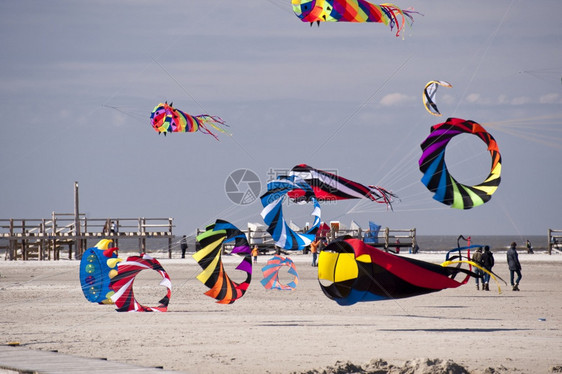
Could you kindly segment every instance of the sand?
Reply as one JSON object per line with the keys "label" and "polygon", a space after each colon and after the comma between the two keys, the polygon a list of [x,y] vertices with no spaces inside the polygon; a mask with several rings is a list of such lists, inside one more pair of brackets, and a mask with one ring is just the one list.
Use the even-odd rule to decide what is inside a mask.
{"label": "sand", "polygon": [[[310,255],[293,255],[300,277],[298,287],[292,291],[266,290],[258,281],[262,279],[261,268],[270,256],[261,256],[253,272],[254,279],[246,295],[232,305],[221,305],[202,293],[208,289],[195,278],[201,268],[191,259],[168,259],[163,255],[155,255],[172,278],[173,290],[168,313],[117,313],[111,305],[90,304],[83,296],[78,279],[79,262],[68,260],[45,262],[0,261],[0,344],[15,342],[35,350],[53,350],[77,356],[99,358],[190,373],[286,373],[321,372],[329,367],[352,373],[355,368],[394,368],[396,372],[464,372],[451,368],[459,366],[471,373],[499,372],[548,373],[562,365],[562,255],[520,254],[524,274],[518,293],[503,285],[501,295],[493,282],[489,292],[476,290],[473,281],[464,286],[413,298],[365,303],[344,307],[338,305],[323,294],[316,279],[316,268],[310,266]],[[158,284],[160,277],[154,272],[141,272],[135,284],[135,292],[140,302],[147,305],[155,305],[165,292]],[[497,253],[494,271],[509,282],[505,253]],[[411,256],[440,264],[444,254],[421,254]],[[227,270],[236,278],[234,258],[227,257]],[[280,279],[287,283],[291,278],[283,271]]]}

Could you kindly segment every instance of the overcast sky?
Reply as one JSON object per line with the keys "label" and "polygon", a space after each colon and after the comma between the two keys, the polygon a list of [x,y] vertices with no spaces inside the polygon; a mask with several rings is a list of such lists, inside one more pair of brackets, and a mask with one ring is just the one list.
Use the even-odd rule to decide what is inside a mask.
{"label": "overcast sky", "polygon": [[[418,235],[546,234],[548,228],[562,229],[562,135],[562,2],[558,0],[521,1],[445,0],[400,1],[396,5],[422,12],[400,38],[382,24],[323,23],[317,28],[301,22],[292,12],[290,0],[86,1],[0,1],[0,112],[4,121],[0,127],[0,218],[49,218],[52,212],[72,213],[74,180],[80,183],[80,209],[91,218],[122,217],[174,217],[177,234],[190,234],[221,217],[245,229],[247,222],[262,222],[260,200],[244,205],[234,204],[224,190],[230,172],[247,168],[260,177],[262,194],[270,174],[304,163],[332,171],[358,182],[383,186],[400,196],[392,212],[381,204],[365,201],[349,201],[323,205],[322,219],[367,225],[370,219],[390,228],[417,228]],[[463,212],[438,203],[420,181],[420,145],[432,126],[449,117],[468,118],[484,125],[498,142],[503,161],[501,185],[488,204]],[[204,133],[158,136],[148,121],[154,105],[166,100],[190,114],[206,113],[222,117],[231,127],[232,137],[220,134],[220,143]],[[447,162],[452,175],[465,184],[479,184],[489,173],[490,157],[481,141],[465,134],[454,139],[447,149]],[[449,81],[454,87],[439,89],[437,100],[444,117],[433,117],[424,110],[421,97],[425,83],[434,79]],[[311,221],[310,206],[287,210],[297,224]]]}

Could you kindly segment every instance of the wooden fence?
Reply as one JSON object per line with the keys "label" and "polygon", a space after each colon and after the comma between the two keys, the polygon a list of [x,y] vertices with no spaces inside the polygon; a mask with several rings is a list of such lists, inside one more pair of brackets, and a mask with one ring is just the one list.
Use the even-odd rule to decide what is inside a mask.
{"label": "wooden fence", "polygon": [[[88,218],[80,213],[78,221],[73,214],[67,214],[53,213],[51,219],[0,219],[0,238],[7,244],[1,247],[5,252],[5,260],[59,260],[61,252],[68,247],[68,259],[80,258],[86,247],[86,240],[91,239],[112,239],[117,247],[120,238],[137,238],[139,242],[139,252],[145,252],[147,239],[154,238],[168,238],[168,255],[171,259],[173,233],[173,218]],[[79,228],[75,223],[79,221]]]}

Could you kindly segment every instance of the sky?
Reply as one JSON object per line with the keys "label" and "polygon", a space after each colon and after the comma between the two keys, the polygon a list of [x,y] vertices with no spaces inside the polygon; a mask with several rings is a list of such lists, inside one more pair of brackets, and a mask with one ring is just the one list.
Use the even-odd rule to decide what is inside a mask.
{"label": "sky", "polygon": [[[191,234],[220,217],[244,229],[249,221],[262,223],[260,199],[240,204],[227,193],[230,173],[246,168],[258,177],[262,194],[269,179],[303,162],[367,185],[379,185],[398,195],[392,209],[363,199],[323,204],[322,219],[367,227],[370,220],[389,228],[416,228],[418,235],[546,235],[548,228],[562,229],[560,187],[562,183],[562,29],[560,0],[519,1],[402,0],[395,5],[419,11],[400,37],[383,24],[323,23],[312,27],[296,18],[289,0],[223,0],[37,1],[0,1],[0,113],[4,120],[0,128],[0,218],[49,218],[52,212],[71,213],[74,208],[74,182],[79,181],[80,211],[91,218],[173,217],[175,234]],[[480,123],[496,138],[502,157],[501,185],[488,203],[469,210],[457,210],[436,201],[419,179],[420,143],[428,136],[430,127],[450,117],[469,119]],[[202,133],[159,135],[150,126],[150,112],[163,100],[190,114],[212,114],[225,119],[232,135],[219,134],[220,141]],[[452,176],[470,186],[482,182],[490,171],[490,156],[484,144],[474,136],[460,135],[448,144],[446,160]],[[429,80],[448,80],[453,88],[439,88],[437,100],[442,117],[431,116],[422,105],[422,90]],[[286,217],[299,225],[312,221],[310,206],[287,206]],[[250,184],[242,182],[234,187],[247,192]]]}

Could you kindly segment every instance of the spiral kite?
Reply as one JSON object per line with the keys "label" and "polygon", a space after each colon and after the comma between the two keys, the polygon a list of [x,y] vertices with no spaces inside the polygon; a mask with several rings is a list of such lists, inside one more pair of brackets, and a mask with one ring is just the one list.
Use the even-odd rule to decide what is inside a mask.
{"label": "spiral kite", "polygon": [[[262,269],[264,279],[261,280],[262,285],[267,289],[292,290],[296,288],[299,279],[295,264],[289,257],[284,257],[276,255],[267,261],[266,265]],[[289,267],[288,273],[294,275],[294,280],[285,285],[279,282],[279,270],[285,266]]]}
{"label": "spiral kite", "polygon": [[[457,209],[467,209],[484,204],[491,199],[491,195],[497,190],[501,180],[501,156],[495,139],[482,126],[475,122],[456,118],[449,118],[446,122],[432,126],[430,135],[425,139],[421,145],[423,153],[419,161],[420,172],[424,173],[421,181],[429,190],[435,193],[433,198],[438,201]],[[449,174],[445,161],[445,150],[448,143],[453,137],[463,133],[474,134],[486,143],[492,159],[490,172],[488,176],[481,184],[470,186],[459,183]]]}
{"label": "spiral kite", "polygon": [[[312,189],[302,178],[295,176],[285,176],[269,182],[267,185],[267,192],[261,196],[261,201],[264,208],[261,213],[263,220],[268,226],[267,230],[271,235],[274,240],[276,245],[287,250],[302,250],[312,242],[320,225],[321,209]],[[312,227],[304,233],[298,233],[291,229],[284,219],[282,207],[285,198],[288,193],[297,189],[303,190],[305,196],[304,201],[311,201],[314,206],[313,211],[311,215],[315,217]]]}
{"label": "spiral kite", "polygon": [[[172,287],[170,278],[159,262],[148,255],[144,254],[140,256],[129,256],[126,261],[118,263],[118,274],[110,280],[110,287],[115,293],[110,297],[118,308],[117,312],[127,312],[131,311],[142,312],[166,312],[168,307]],[[150,307],[144,306],[137,302],[134,296],[133,285],[135,278],[140,271],[151,269],[157,271],[163,278],[159,284],[167,288],[167,294],[159,301],[160,305],[156,307]]]}
{"label": "spiral kite", "polygon": [[[192,256],[204,270],[196,278],[211,289],[205,293],[205,294],[217,300],[217,303],[226,304],[232,304],[238,299],[242,297],[250,285],[252,272],[251,254],[251,250],[245,234],[229,222],[221,220],[216,220],[215,224],[207,226],[206,231],[196,237],[197,241],[201,244],[201,249],[194,254]],[[235,268],[247,273],[246,280],[241,283],[237,283],[231,280],[226,273],[221,258],[222,246],[223,242],[229,242],[234,240],[234,247],[231,253],[244,255],[242,262]]]}

